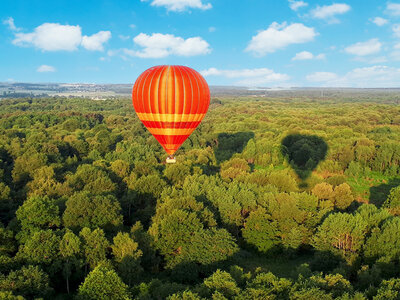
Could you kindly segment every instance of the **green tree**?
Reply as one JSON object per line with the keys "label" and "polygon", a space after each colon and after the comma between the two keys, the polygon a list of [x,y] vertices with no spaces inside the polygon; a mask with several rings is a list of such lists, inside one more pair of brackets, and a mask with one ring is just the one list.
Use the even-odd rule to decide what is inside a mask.
{"label": "green tree", "polygon": [[71,231],[67,229],[67,230],[60,242],[59,248],[59,252],[63,263],[62,273],[66,280],[66,284],[68,295],[70,292],[70,287],[69,280],[73,271],[77,271],[82,264],[81,257],[80,259],[81,253],[81,242],[78,236],[77,236]]}
{"label": "green tree", "polygon": [[210,290],[211,294],[215,292],[218,292],[228,298],[232,298],[238,294],[239,294],[240,290],[232,276],[227,272],[219,270],[215,272],[209,277],[204,280],[204,285]]}
{"label": "green tree", "polygon": [[280,244],[279,236],[279,232],[276,223],[272,220],[271,216],[267,213],[265,209],[259,208],[257,211],[251,212],[244,225],[242,232],[243,237],[247,243],[255,247],[259,252],[267,253],[275,247]]}
{"label": "green tree", "polygon": [[388,280],[383,280],[379,287],[376,296],[372,299],[377,300],[396,300],[400,299],[400,279],[393,279],[395,278]]}
{"label": "green tree", "polygon": [[109,230],[111,230],[122,225],[122,221],[121,208],[119,203],[115,196],[111,195],[102,195],[92,194],[86,191],[75,194],[66,201],[66,209],[63,215],[63,221],[66,227],[74,229],[74,230],[86,227],[93,229],[99,227]]}
{"label": "green tree", "polygon": [[333,194],[333,199],[335,207],[339,209],[343,210],[350,206],[354,199],[350,187],[346,182],[335,187]]}
{"label": "green tree", "polygon": [[79,234],[83,241],[83,250],[86,264],[90,266],[91,269],[93,269],[101,262],[106,260],[107,250],[110,245],[106,238],[103,230],[98,228],[92,231],[86,227],[81,230]]}
{"label": "green tree", "polygon": [[400,215],[400,186],[398,186],[391,189],[389,194],[387,198],[383,204],[382,207],[388,208],[390,212],[395,215]]}
{"label": "green tree", "polygon": [[35,229],[42,229],[55,228],[60,226],[61,224],[59,213],[59,209],[54,200],[46,196],[32,196],[25,201],[18,209],[16,212],[16,216],[21,225],[23,231],[24,230],[31,231]]}
{"label": "green tree", "polygon": [[47,274],[41,270],[38,266],[33,266],[29,265],[27,266],[23,266],[20,270],[12,271],[7,276],[3,275],[0,275],[0,291],[11,291],[13,294],[20,295],[29,299],[40,297],[50,297],[53,291],[49,284],[49,278]]}
{"label": "green tree", "polygon": [[400,258],[400,241],[398,237],[400,236],[400,217],[395,217],[395,218],[387,220],[382,226],[381,228],[375,228],[365,244],[364,251],[364,255],[368,258],[379,258],[384,257],[390,260],[396,260]]}
{"label": "green tree", "polygon": [[79,166],[75,174],[67,176],[66,184],[71,187],[73,191],[81,191],[81,190],[89,192],[93,194],[111,193],[116,191],[117,186],[111,179],[107,173],[102,168],[91,165],[85,164]]}
{"label": "green tree", "polygon": [[318,250],[331,252],[344,258],[351,264],[359,254],[362,249],[365,239],[368,227],[368,223],[358,214],[353,215],[344,213],[337,213],[333,214],[330,214],[319,227],[313,238],[312,245]]}
{"label": "green tree", "polygon": [[112,252],[116,261],[118,265],[118,270],[123,280],[131,287],[132,280],[137,280],[139,277],[142,270],[140,263],[140,259],[142,255],[142,251],[138,249],[138,243],[131,238],[128,233],[123,233],[119,232],[114,238],[111,246]]}
{"label": "green tree", "polygon": [[58,264],[59,254],[59,244],[61,239],[56,233],[51,230],[40,230],[33,233],[31,237],[27,239],[26,243],[20,246],[17,257],[21,258],[29,264],[40,264],[43,266],[55,266]]}
{"label": "green tree", "polygon": [[93,271],[91,271],[85,279],[85,280],[79,288],[78,293],[78,299],[89,299],[98,300],[102,299],[117,300],[126,300],[130,299],[130,294],[128,288],[118,276],[116,272],[113,270],[99,264]]}

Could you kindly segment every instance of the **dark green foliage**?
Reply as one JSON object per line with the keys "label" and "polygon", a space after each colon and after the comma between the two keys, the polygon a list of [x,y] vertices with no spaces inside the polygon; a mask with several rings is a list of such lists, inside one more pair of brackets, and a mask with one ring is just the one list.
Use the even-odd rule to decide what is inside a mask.
{"label": "dark green foliage", "polygon": [[63,220],[65,227],[67,227],[76,230],[86,227],[93,229],[99,227],[108,230],[114,229],[122,224],[122,219],[120,203],[118,201],[115,196],[107,194],[92,194],[86,191],[75,194],[68,199],[66,203],[66,209],[63,215]]}
{"label": "dark green foliage", "polygon": [[313,135],[292,134],[285,137],[281,142],[282,146],[282,154],[288,158],[288,161],[302,180],[306,179],[322,160],[324,160],[327,154],[328,146],[324,140],[320,137]]}
{"label": "dark green foliage", "polygon": [[[0,275],[0,291],[7,291],[11,292],[15,295],[20,295],[27,298],[40,297],[48,297],[52,294],[52,290],[49,285],[49,278],[47,274],[42,271],[39,267],[30,265],[22,267],[20,270],[13,271],[8,274],[8,276]],[[7,298],[0,298],[3,299],[9,299]],[[10,299],[14,299],[11,296]]]}

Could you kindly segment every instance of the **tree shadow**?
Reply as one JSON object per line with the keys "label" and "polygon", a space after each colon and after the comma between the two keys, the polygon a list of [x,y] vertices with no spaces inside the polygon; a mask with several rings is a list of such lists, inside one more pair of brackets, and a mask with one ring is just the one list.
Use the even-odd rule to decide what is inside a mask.
{"label": "tree shadow", "polygon": [[381,184],[377,186],[374,186],[370,188],[370,192],[369,203],[376,205],[377,207],[381,207],[384,202],[387,198],[389,194],[391,189],[400,185],[400,178],[391,178],[387,183]]}
{"label": "tree shadow", "polygon": [[322,138],[315,135],[292,134],[287,136],[282,140],[281,145],[281,152],[286,158],[291,166],[297,174],[302,181],[306,180],[311,174],[313,170],[317,167],[319,163],[325,159],[327,153],[328,147],[326,143]]}
{"label": "tree shadow", "polygon": [[219,133],[216,142],[215,158],[216,157],[218,163],[228,160],[236,153],[242,152],[250,139],[254,138],[254,132],[239,132],[235,133]]}

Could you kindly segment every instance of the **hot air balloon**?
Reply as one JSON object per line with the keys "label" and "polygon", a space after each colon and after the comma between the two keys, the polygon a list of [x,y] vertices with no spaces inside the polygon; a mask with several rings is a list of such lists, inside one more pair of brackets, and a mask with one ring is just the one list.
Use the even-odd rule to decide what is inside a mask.
{"label": "hot air balloon", "polygon": [[208,85],[204,78],[196,71],[188,67],[175,65],[171,66],[163,65],[150,68],[143,72],[137,79],[133,87],[132,95],[133,105],[137,115],[144,125],[157,140],[165,150],[168,155],[167,163],[175,163],[174,154],[200,123],[207,112],[210,101],[210,94]]}

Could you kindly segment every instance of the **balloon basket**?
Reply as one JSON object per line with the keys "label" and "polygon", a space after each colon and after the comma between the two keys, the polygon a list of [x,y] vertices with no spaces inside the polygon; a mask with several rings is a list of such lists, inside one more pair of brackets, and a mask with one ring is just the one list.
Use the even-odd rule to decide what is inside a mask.
{"label": "balloon basket", "polygon": [[166,163],[168,164],[172,164],[177,162],[176,161],[175,157],[171,155],[172,156],[168,156],[166,159]]}

